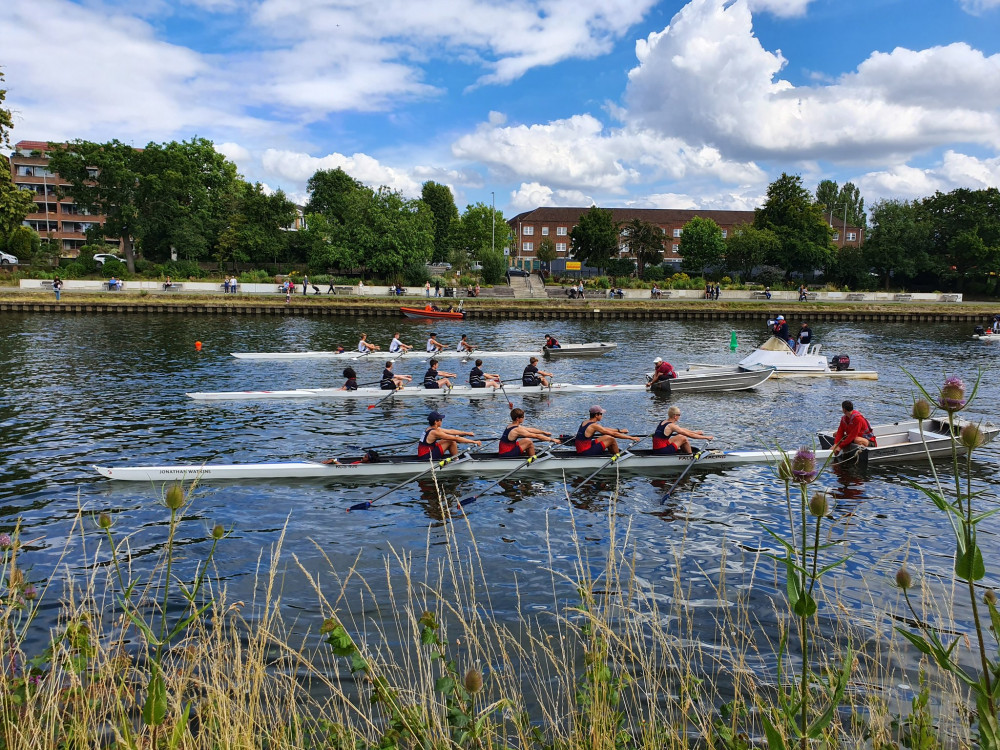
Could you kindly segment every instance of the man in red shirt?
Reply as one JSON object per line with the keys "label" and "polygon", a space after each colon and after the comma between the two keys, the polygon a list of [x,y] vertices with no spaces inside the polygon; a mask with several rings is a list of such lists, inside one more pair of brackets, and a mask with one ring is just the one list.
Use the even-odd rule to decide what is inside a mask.
{"label": "man in red shirt", "polygon": [[834,443],[832,449],[834,455],[838,454],[844,446],[855,445],[862,447],[876,446],[876,440],[872,429],[866,418],[859,412],[855,410],[852,402],[847,400],[842,403],[843,415],[834,437]]}
{"label": "man in red shirt", "polygon": [[659,381],[676,378],[677,374],[669,363],[665,361],[660,357],[654,358],[654,370],[653,375],[646,387],[650,387]]}

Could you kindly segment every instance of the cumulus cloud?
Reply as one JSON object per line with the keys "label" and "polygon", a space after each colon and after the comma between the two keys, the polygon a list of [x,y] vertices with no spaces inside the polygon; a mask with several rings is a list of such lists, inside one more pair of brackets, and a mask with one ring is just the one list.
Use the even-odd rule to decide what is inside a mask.
{"label": "cumulus cloud", "polygon": [[960,4],[963,9],[970,14],[978,16],[983,14],[988,11],[1000,8],[1000,0],[960,0]]}
{"label": "cumulus cloud", "polygon": [[748,4],[751,10],[755,11],[768,12],[779,17],[796,17],[805,15],[808,5],[811,0],[748,0]]}
{"label": "cumulus cloud", "polygon": [[856,163],[890,156],[899,160],[944,143],[963,142],[996,146],[1000,143],[1000,111],[997,106],[1000,89],[1000,54],[988,57],[962,43],[916,51],[902,49],[872,55],[848,75],[827,86],[795,86],[779,76],[787,60],[778,52],[766,51],[753,33],[750,6],[743,0],[692,0],[674,17],[667,28],[636,43],[639,65],[629,72],[626,120],[687,142],[713,144],[725,157],[740,159],[816,159]]}
{"label": "cumulus cloud", "polygon": [[515,212],[530,210],[542,206],[556,207],[563,206],[590,206],[596,202],[589,196],[580,191],[555,189],[537,182],[530,183],[521,183],[519,188],[511,192],[509,206]]}
{"label": "cumulus cloud", "polygon": [[948,150],[939,162],[926,168],[920,168],[903,164],[867,173],[854,180],[864,194],[888,198],[917,199],[931,195],[937,191],[948,192],[957,188],[983,189],[1000,186],[1000,157],[990,158],[980,158]]}

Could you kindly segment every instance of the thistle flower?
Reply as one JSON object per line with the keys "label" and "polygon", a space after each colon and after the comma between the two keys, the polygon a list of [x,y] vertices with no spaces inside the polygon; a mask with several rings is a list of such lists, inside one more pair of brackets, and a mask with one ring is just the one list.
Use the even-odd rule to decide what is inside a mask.
{"label": "thistle flower", "polygon": [[13,544],[11,536],[5,533],[0,535],[0,550],[8,550],[12,548]]}
{"label": "thistle flower", "polygon": [[816,492],[811,497],[809,505],[809,509],[812,514],[817,517],[825,517],[828,512],[828,504],[826,492]]}
{"label": "thistle flower", "polygon": [[895,576],[896,585],[904,591],[910,588],[912,584],[912,579],[910,574],[905,566],[900,567]]}
{"label": "thistle flower", "polygon": [[997,595],[993,589],[988,589],[984,595],[984,599],[987,604],[990,605],[996,606],[997,602]]}
{"label": "thistle flower", "polygon": [[24,598],[29,601],[35,599],[37,595],[37,588],[32,584],[28,584],[24,589],[23,594]]}
{"label": "thistle flower", "polygon": [[105,512],[101,512],[98,517],[98,525],[100,529],[106,530],[110,528],[112,524],[111,518],[109,514]]}
{"label": "thistle flower", "polygon": [[802,484],[808,484],[815,480],[819,472],[816,468],[815,456],[815,452],[808,448],[800,448],[791,461],[791,472],[794,480]]}
{"label": "thistle flower", "polygon": [[225,534],[225,528],[220,524],[216,524],[212,530],[212,538],[216,540],[222,539]]}
{"label": "thistle flower", "polygon": [[931,413],[931,404],[925,399],[919,399],[914,402],[911,414],[914,419],[921,420],[928,419]]}
{"label": "thistle flower", "polygon": [[172,510],[178,510],[184,505],[184,493],[180,485],[174,484],[167,490],[165,502],[167,507]]}
{"label": "thistle flower", "polygon": [[952,413],[959,411],[964,408],[966,404],[965,393],[965,384],[958,376],[949,376],[945,381],[940,391],[938,401],[938,405],[947,412]]}
{"label": "thistle flower", "polygon": [[986,441],[985,436],[978,426],[973,424],[967,424],[961,429],[960,436],[960,443],[967,449],[971,451],[982,446]]}
{"label": "thistle flower", "polygon": [[472,694],[475,694],[481,690],[483,685],[483,678],[481,673],[476,668],[470,668],[465,675],[464,680],[464,685],[467,691]]}

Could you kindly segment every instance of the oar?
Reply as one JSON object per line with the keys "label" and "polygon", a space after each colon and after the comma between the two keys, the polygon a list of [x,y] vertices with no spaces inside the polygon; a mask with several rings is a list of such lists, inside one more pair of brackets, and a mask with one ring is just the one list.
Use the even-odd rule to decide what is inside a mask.
{"label": "oar", "polygon": [[506,391],[504,387],[504,382],[501,378],[499,381],[500,385],[500,388],[508,402],[508,409],[513,409],[514,407],[513,402],[509,398],[509,396]]}
{"label": "oar", "polygon": [[604,464],[596,470],[580,483],[574,487],[574,490],[579,490],[598,474],[604,470],[613,463],[617,462],[620,463],[636,455],[630,452],[642,439],[631,445],[628,449],[619,452],[615,454]]}
{"label": "oar", "polygon": [[490,490],[507,479],[515,473],[533,463],[541,461],[551,457],[553,450],[557,447],[564,445],[574,436],[560,435],[559,440],[543,452],[530,457],[525,461],[477,494],[460,500],[457,507],[462,508],[473,503]]}
{"label": "oar", "polygon": [[427,469],[414,476],[407,479],[378,496],[372,500],[359,503],[353,505],[348,508],[347,512],[358,510],[365,510],[370,508],[374,503],[411,483],[420,479],[438,468],[442,468],[458,459],[465,460],[472,451],[468,449],[457,454],[435,462]]}
{"label": "oar", "polygon": [[375,408],[383,403],[388,400],[392,399],[396,394],[397,388],[393,388],[387,395],[379,400],[375,403],[369,404],[367,408],[370,410]]}
{"label": "oar", "polygon": [[707,442],[706,445],[694,455],[691,462],[687,465],[682,473],[674,483],[660,499],[659,504],[663,504],[669,499],[673,492],[679,485],[686,475],[701,458],[705,454],[710,452]]}

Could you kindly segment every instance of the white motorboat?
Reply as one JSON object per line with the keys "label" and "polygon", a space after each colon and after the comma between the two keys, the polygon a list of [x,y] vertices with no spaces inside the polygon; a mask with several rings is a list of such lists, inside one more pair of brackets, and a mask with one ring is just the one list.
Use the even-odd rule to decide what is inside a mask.
{"label": "white motorboat", "polygon": [[711,369],[699,370],[686,370],[678,372],[676,378],[661,380],[652,385],[650,390],[655,393],[671,395],[677,393],[692,392],[734,391],[752,389],[769,379],[775,372],[774,368],[759,368],[751,370],[739,370],[735,368],[724,368],[720,370]]}
{"label": "white motorboat", "polygon": [[[950,458],[952,454],[952,443],[948,420],[943,418],[924,420],[922,428],[918,420],[908,420],[886,425],[872,426],[877,446],[864,448],[850,447],[841,452],[839,460],[844,462],[857,461],[862,465],[910,460],[925,460],[929,458]],[[976,424],[980,429],[987,443],[993,440],[1000,431],[1000,426],[990,421],[978,422],[964,418],[956,418],[954,428],[956,436],[968,424]],[[834,432],[820,432],[817,436],[823,450],[832,448],[834,441]],[[957,455],[964,455],[966,449],[956,440]]]}
{"label": "white motorboat", "polygon": [[[343,457],[338,464],[304,462],[240,464],[116,467],[93,467],[106,478],[127,481],[160,482],[168,481],[245,480],[255,481],[297,478],[317,478],[346,483],[364,483],[418,476],[433,466],[431,460],[408,456],[381,457],[374,463],[364,462],[361,456]],[[648,450],[635,450],[611,462],[609,456],[579,456],[573,451],[554,451],[551,455],[523,467],[524,476],[560,476],[564,473],[578,475],[592,472],[604,467],[605,473],[642,474],[673,473],[687,468],[698,469],[729,468],[752,464],[773,464],[786,454],[776,451],[704,451],[694,466],[692,454],[657,455]],[[469,452],[437,469],[441,475],[486,477],[503,475],[524,462],[524,458],[506,458],[494,453],[473,453]],[[829,451],[817,451],[816,460],[821,463],[829,457]]]}
{"label": "white motorboat", "polygon": [[[775,368],[774,378],[805,378],[820,377],[877,380],[878,376],[877,372],[856,370],[849,366],[849,358],[843,355],[835,356],[831,364],[820,352],[821,345],[815,344],[798,354],[779,338],[772,337],[757,349],[738,363],[735,367],[729,366],[730,370],[745,371],[770,367]],[[709,369],[723,369],[728,366],[699,363],[693,363],[688,366],[688,370]]]}
{"label": "white motorboat", "polygon": [[976,326],[973,333],[972,338],[976,340],[987,342],[1000,340],[1000,332],[992,328],[985,328],[982,326]]}

